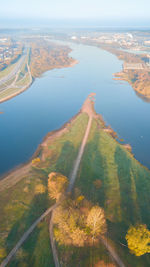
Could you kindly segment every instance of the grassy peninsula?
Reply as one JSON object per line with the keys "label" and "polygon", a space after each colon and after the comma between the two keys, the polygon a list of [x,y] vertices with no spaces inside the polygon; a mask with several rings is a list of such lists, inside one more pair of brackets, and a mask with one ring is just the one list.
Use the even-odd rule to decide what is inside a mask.
{"label": "grassy peninsula", "polygon": [[[76,194],[80,194],[79,206],[76,204],[76,212],[81,211],[86,213],[88,205],[98,205],[104,209],[107,226],[107,230],[105,237],[109,243],[115,250],[126,266],[145,267],[150,265],[150,258],[148,254],[138,257],[130,253],[125,237],[129,227],[138,223],[145,224],[150,228],[150,171],[139,163],[134,157],[123,145],[119,144],[113,136],[113,132],[107,129],[101,117],[95,113],[93,119],[85,149],[77,175],[77,177],[71,197],[74,201]],[[48,187],[48,175],[53,172],[61,173],[69,178],[83,138],[88,122],[88,115],[86,110],[82,109],[72,120],[59,130],[48,134],[31,160],[24,166],[11,173],[0,182],[0,256],[1,262],[29,227],[46,209],[54,204],[54,199],[49,198]],[[48,231],[49,217],[46,217],[36,228],[18,251],[8,266],[29,266],[29,261],[32,266],[54,266]],[[94,247],[87,245],[80,247],[73,244],[67,245],[59,242],[56,244],[60,263],[63,266],[104,266],[114,267],[116,265],[102,242],[98,242]],[[84,206],[81,202],[84,197],[86,201]]]}

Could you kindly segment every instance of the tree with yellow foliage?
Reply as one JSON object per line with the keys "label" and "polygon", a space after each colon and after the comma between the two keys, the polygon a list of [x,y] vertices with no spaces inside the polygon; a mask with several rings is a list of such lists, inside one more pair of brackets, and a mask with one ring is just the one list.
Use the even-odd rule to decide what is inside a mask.
{"label": "tree with yellow foliage", "polygon": [[32,160],[32,165],[34,166],[38,165],[39,162],[40,164],[40,160],[41,161],[39,157],[35,158]]}
{"label": "tree with yellow foliage", "polygon": [[97,206],[93,206],[89,212],[87,219],[87,226],[89,227],[91,235],[92,235],[92,241],[94,242],[95,240],[106,232],[106,222],[105,218],[104,211],[101,207]]}
{"label": "tree with yellow foliage", "polygon": [[128,245],[129,250],[130,248],[131,253],[135,254],[136,256],[140,256],[146,253],[150,253],[150,232],[147,228],[146,225],[140,224],[136,226],[131,226],[128,230],[127,235],[126,233],[126,238]]}
{"label": "tree with yellow foliage", "polygon": [[100,236],[104,234],[106,230],[106,222],[103,209],[98,206],[94,206],[90,203],[81,195],[74,199],[68,197],[63,200],[59,206],[55,209],[53,221],[55,226],[54,230],[54,234],[57,242],[62,245],[73,245],[77,247],[82,247],[85,245],[95,245],[97,240],[99,240]]}
{"label": "tree with yellow foliage", "polygon": [[66,190],[68,185],[68,181],[67,177],[59,173],[53,172],[49,174],[48,185],[48,189],[49,197],[53,199],[57,199],[55,200],[58,201],[62,195],[63,195]]}

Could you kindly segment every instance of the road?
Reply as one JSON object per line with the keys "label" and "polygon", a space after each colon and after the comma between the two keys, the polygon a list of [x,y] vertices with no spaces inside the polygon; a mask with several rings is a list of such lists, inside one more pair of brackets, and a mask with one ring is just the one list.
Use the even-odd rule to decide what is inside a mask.
{"label": "road", "polygon": [[[9,99],[14,97],[26,90],[32,83],[32,77],[29,65],[28,66],[28,62],[27,65],[28,73],[25,75],[29,74],[29,80],[28,84],[26,84],[23,86],[24,85],[20,86],[16,85],[16,82],[18,78],[18,76],[20,72],[20,69],[16,75],[15,80],[11,83],[13,84],[7,85],[4,87],[6,88],[0,89],[0,103],[8,100]],[[6,91],[8,89],[11,88],[16,89],[15,91],[11,93],[6,96],[1,98],[1,92]]]}
{"label": "road", "polygon": [[27,48],[25,48],[25,52],[24,50],[23,54],[19,60],[17,64],[9,74],[4,77],[0,79],[0,85],[1,85],[5,83],[11,79],[16,75],[22,66],[24,62],[27,55]]}

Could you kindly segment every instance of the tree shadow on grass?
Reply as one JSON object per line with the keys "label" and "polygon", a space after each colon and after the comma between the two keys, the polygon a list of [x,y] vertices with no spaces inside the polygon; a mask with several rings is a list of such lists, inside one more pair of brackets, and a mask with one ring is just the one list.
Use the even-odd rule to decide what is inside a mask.
{"label": "tree shadow on grass", "polygon": [[[127,225],[132,224],[133,224],[137,221],[138,213],[135,201],[136,201],[136,198],[133,202],[135,192],[133,192],[133,189],[134,177],[131,178],[131,169],[132,171],[131,164],[132,164],[131,159],[125,151],[118,145],[117,145],[115,153],[115,161],[117,165],[117,169],[119,184],[120,189],[121,205],[121,209],[123,218],[125,221]],[[132,178],[133,180],[133,181],[131,180]]]}
{"label": "tree shadow on grass", "polygon": [[[125,241],[125,236],[129,227],[129,225],[139,223],[149,223],[150,217],[150,205],[147,203],[150,203],[150,178],[149,173],[142,165],[138,164],[134,158],[130,157],[128,153],[118,145],[116,149],[115,156],[115,161],[117,165],[118,171],[118,177],[120,185],[121,205],[123,219],[121,223],[113,225],[110,222],[109,229],[111,226],[111,236],[113,236],[113,239],[120,240],[124,245]],[[130,262],[136,266],[150,266],[150,259],[148,255],[144,255],[139,258],[131,255],[127,258],[130,258]],[[123,249],[128,255],[129,251],[125,246]]]}
{"label": "tree shadow on grass", "polygon": [[[76,183],[76,186],[80,188],[81,192],[89,199],[95,203],[97,203],[97,202],[102,206],[104,206],[105,198],[105,193],[104,180],[107,175],[106,163],[104,158],[101,154],[99,150],[100,135],[96,132],[91,142],[90,142],[86,145],[82,160],[81,161]],[[100,188],[96,188],[96,187],[93,182],[97,180],[101,180],[102,184]]]}
{"label": "tree shadow on grass", "polygon": [[59,157],[56,163],[56,168],[55,166],[56,171],[62,173],[62,174],[67,176],[68,177],[73,167],[74,160],[76,159],[77,151],[74,147],[72,143],[70,141],[66,141],[63,146]]}
{"label": "tree shadow on grass", "polygon": [[[36,194],[34,197],[31,203],[30,204],[29,209],[26,210],[21,218],[15,223],[10,232],[7,238],[6,243],[7,252],[9,253],[10,251],[17,243],[22,236],[30,227],[35,221],[38,217],[40,217],[43,212],[48,208],[49,203],[47,195],[47,192],[39,194]],[[34,238],[32,238],[32,244],[30,244],[29,248],[27,248],[26,247],[25,252],[30,253],[30,255],[32,255],[36,246],[36,245],[40,231],[39,227],[37,230],[37,227],[35,232],[35,229],[33,232],[34,234]],[[34,264],[34,260],[33,258],[33,262]],[[13,265],[16,266],[18,265]]]}

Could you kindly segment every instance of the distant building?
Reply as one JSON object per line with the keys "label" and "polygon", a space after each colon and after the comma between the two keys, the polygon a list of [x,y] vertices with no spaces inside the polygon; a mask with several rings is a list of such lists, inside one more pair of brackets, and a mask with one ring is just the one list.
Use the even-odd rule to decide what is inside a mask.
{"label": "distant building", "polygon": [[76,40],[78,38],[76,36],[72,36],[71,38],[72,40]]}
{"label": "distant building", "polygon": [[126,63],[126,61],[123,65],[123,69],[126,70],[141,70],[146,69],[146,64],[140,63]]}

